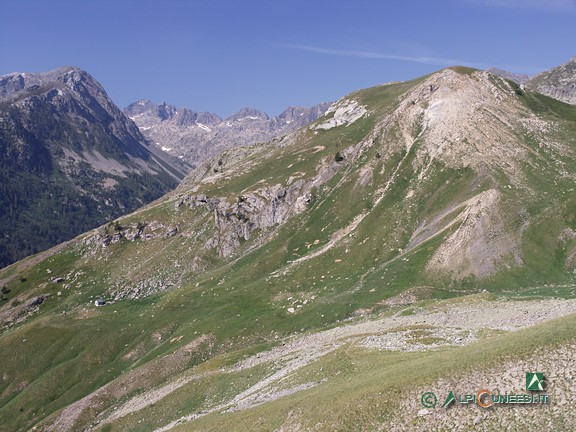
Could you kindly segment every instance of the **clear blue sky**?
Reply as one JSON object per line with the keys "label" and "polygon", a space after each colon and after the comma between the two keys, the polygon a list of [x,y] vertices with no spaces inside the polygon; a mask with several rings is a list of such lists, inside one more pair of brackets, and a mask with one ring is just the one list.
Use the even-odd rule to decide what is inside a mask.
{"label": "clear blue sky", "polygon": [[354,90],[390,81],[407,80],[457,63],[482,68],[495,66],[522,73],[533,73],[559,65],[576,54],[576,0],[170,0],[0,0],[0,73],[44,71],[65,65],[76,65],[86,70],[102,83],[113,100],[121,107],[142,98],[226,116],[245,106],[254,107],[275,115],[289,105],[309,105],[337,99]]}

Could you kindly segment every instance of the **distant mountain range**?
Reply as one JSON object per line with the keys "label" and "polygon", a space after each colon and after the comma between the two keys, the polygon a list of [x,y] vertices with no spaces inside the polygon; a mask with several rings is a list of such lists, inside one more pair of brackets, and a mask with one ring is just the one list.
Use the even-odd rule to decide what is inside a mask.
{"label": "distant mountain range", "polygon": [[309,108],[299,107],[289,107],[278,116],[270,118],[267,114],[252,108],[245,108],[224,119],[213,113],[197,112],[164,103],[158,105],[148,100],[140,100],[128,106],[123,112],[136,123],[142,133],[164,151],[179,158],[193,167],[224,150],[234,147],[268,141],[291,132],[315,120],[323,114],[331,103],[323,103]]}
{"label": "distant mountain range", "polygon": [[524,84],[530,80],[531,76],[527,74],[519,74],[512,72],[493,67],[488,69],[487,68],[487,72],[513,81],[519,84]]}
{"label": "distant mountain range", "polygon": [[187,170],[180,163],[150,144],[134,124],[111,101],[100,84],[86,72],[74,67],[67,67],[44,73],[13,73],[0,78],[0,267],[61,242],[137,208],[159,197],[176,186]]}

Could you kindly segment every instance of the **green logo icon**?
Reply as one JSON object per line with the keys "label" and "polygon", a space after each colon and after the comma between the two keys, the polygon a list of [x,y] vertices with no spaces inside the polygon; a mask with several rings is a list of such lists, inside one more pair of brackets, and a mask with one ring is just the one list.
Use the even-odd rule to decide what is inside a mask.
{"label": "green logo icon", "polygon": [[526,372],[526,390],[533,391],[544,391],[544,374],[537,372]]}
{"label": "green logo icon", "polygon": [[437,400],[435,393],[431,392],[424,392],[421,397],[421,401],[422,405],[426,408],[433,408],[436,406]]}
{"label": "green logo icon", "polygon": [[451,391],[450,391],[444,402],[442,406],[442,408],[445,408],[455,401],[455,397],[453,392]]}

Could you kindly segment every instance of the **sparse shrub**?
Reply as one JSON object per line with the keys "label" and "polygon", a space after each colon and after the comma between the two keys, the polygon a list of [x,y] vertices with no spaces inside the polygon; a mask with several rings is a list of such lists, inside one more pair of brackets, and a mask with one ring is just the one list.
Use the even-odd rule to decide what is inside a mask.
{"label": "sparse shrub", "polygon": [[114,230],[117,231],[122,231],[123,229],[123,228],[119,222],[117,221],[115,221],[114,224]]}
{"label": "sparse shrub", "polygon": [[5,295],[6,294],[10,293],[12,291],[5,285],[0,289],[1,293]]}

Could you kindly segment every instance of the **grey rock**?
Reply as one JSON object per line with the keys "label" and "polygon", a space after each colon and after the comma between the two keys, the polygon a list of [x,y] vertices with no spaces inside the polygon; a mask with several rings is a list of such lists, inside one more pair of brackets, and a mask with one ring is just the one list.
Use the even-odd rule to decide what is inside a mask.
{"label": "grey rock", "polygon": [[174,237],[178,232],[178,227],[170,227],[166,232],[164,236],[166,238]]}
{"label": "grey rock", "polygon": [[537,75],[527,82],[526,86],[531,89],[546,95],[570,104],[576,104],[576,57],[574,57],[567,62],[557,67],[541,73]]}
{"label": "grey rock", "polygon": [[[289,133],[317,119],[328,109],[330,103],[319,104],[310,108],[296,107],[289,107],[278,116],[271,118],[265,113],[252,108],[244,108],[224,120],[215,114],[204,112],[195,112],[185,108],[180,108],[164,103],[157,105],[148,100],[140,100],[128,106],[124,111],[136,124],[142,133],[152,141],[156,147],[194,167],[226,149],[262,142],[266,142]],[[214,172],[221,170],[217,165]]]}

